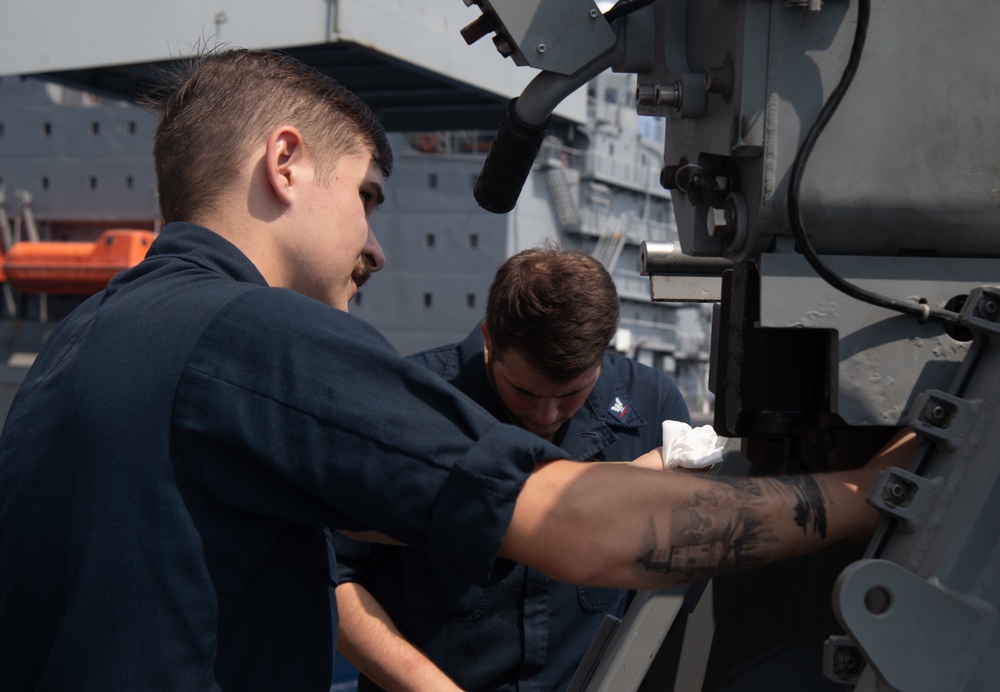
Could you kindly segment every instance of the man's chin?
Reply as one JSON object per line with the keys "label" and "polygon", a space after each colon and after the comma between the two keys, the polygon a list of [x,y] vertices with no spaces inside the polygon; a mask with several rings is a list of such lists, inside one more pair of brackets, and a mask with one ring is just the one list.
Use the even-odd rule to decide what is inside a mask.
{"label": "man's chin", "polygon": [[365,284],[370,277],[370,275],[361,275],[363,276],[354,275],[352,278],[352,284],[350,295],[347,302],[355,301],[359,295],[361,287]]}
{"label": "man's chin", "polygon": [[540,428],[532,426],[521,426],[525,429],[538,436],[546,439],[551,440],[558,430],[558,427],[552,429],[546,428]]}

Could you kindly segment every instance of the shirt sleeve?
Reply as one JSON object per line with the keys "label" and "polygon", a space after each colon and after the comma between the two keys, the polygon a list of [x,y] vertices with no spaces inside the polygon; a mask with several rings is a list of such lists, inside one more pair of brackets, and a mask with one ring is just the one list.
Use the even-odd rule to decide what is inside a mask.
{"label": "shirt sleeve", "polygon": [[382,546],[351,538],[336,532],[332,532],[331,544],[335,554],[336,564],[336,582],[340,584],[352,582],[367,583],[376,569],[377,559],[376,554]]}
{"label": "shirt sleeve", "polygon": [[367,323],[285,290],[263,288],[246,293],[228,304],[204,332],[187,361],[175,396],[174,431],[177,452],[191,476],[213,500],[238,510],[294,522],[352,530],[376,530],[421,550],[477,583],[487,583],[523,481],[539,461],[564,456],[561,449],[517,427],[502,424],[444,380],[403,358]]}

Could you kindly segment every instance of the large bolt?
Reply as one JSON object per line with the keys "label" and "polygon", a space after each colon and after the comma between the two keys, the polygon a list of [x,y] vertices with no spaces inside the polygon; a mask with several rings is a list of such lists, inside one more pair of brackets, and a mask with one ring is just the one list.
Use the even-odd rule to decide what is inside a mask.
{"label": "large bolt", "polygon": [[636,100],[638,105],[643,106],[651,106],[656,105],[656,90],[654,86],[641,84],[636,87]]}
{"label": "large bolt", "polygon": [[679,82],[675,82],[674,84],[665,86],[656,85],[655,90],[655,101],[656,105],[661,105],[676,109],[680,109],[682,102],[682,90]]}
{"label": "large bolt", "polygon": [[510,57],[513,53],[513,49],[509,41],[505,38],[499,35],[495,35],[493,41],[498,51],[504,58]]}
{"label": "large bolt", "polygon": [[680,167],[676,165],[670,165],[662,167],[660,174],[660,183],[663,188],[667,190],[673,190],[678,188],[677,177]]}
{"label": "large bolt", "polygon": [[709,208],[706,221],[708,235],[714,238],[726,238],[731,232],[731,225],[724,209]]}
{"label": "large bolt", "polygon": [[937,398],[929,398],[920,414],[920,420],[935,427],[942,428],[946,428],[950,421],[950,417],[953,413],[953,407]]}
{"label": "large bolt", "polygon": [[882,497],[888,504],[900,507],[907,506],[910,502],[913,489],[906,484],[898,480],[891,480],[882,488]]}
{"label": "large bolt", "polygon": [[986,297],[981,300],[978,305],[978,312],[987,320],[993,322],[1000,320],[1000,305],[993,297]]}

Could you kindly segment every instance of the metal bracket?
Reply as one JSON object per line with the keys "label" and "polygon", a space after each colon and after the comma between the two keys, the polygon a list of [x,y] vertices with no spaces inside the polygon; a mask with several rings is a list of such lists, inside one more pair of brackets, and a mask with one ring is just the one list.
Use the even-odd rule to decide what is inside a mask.
{"label": "metal bracket", "polygon": [[679,245],[668,242],[643,241],[640,245],[639,270],[641,275],[650,277],[651,299],[655,301],[676,302],[718,302],[721,298],[721,277],[724,271],[732,267],[732,262],[723,258],[689,256],[684,254]]}
{"label": "metal bracket", "polygon": [[916,395],[909,419],[909,425],[919,433],[950,451],[954,451],[960,446],[980,409],[982,403],[980,399],[966,400],[939,390],[929,390]]}
{"label": "metal bracket", "polygon": [[971,290],[963,308],[959,321],[970,329],[987,335],[995,339],[1000,336],[1000,288],[993,286],[976,287]]}
{"label": "metal bracket", "polygon": [[985,635],[998,615],[989,604],[962,594],[950,592],[940,585],[923,579],[893,562],[869,558],[850,565],[840,575],[834,589],[834,608],[838,619],[878,675],[893,689],[909,692],[939,692],[943,690],[962,690],[972,669],[968,662],[977,660],[991,639]]}
{"label": "metal bracket", "polygon": [[881,512],[895,518],[900,524],[899,529],[906,533],[911,533],[920,525],[931,504],[934,496],[942,482],[941,478],[928,479],[898,468],[893,467],[881,471],[867,494],[867,501]]}
{"label": "metal bracket", "polygon": [[823,663],[823,672],[825,677],[837,684],[856,685],[865,666],[863,654],[851,638],[843,635],[835,635],[830,637],[824,642]]}
{"label": "metal bracket", "polygon": [[483,12],[482,16],[461,31],[466,42],[471,44],[488,33],[495,32],[494,43],[502,56],[511,58],[517,66],[526,66],[563,75],[573,74],[613,48],[617,39],[615,31],[602,15],[595,3],[578,0],[528,0],[475,0]]}

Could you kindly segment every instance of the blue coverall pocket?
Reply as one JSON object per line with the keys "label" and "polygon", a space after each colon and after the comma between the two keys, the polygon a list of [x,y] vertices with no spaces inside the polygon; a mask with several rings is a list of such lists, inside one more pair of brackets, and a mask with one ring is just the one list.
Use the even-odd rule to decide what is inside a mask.
{"label": "blue coverall pocket", "polygon": [[623,606],[626,594],[624,590],[600,587],[587,587],[581,586],[576,589],[581,608],[590,612],[616,612]]}

